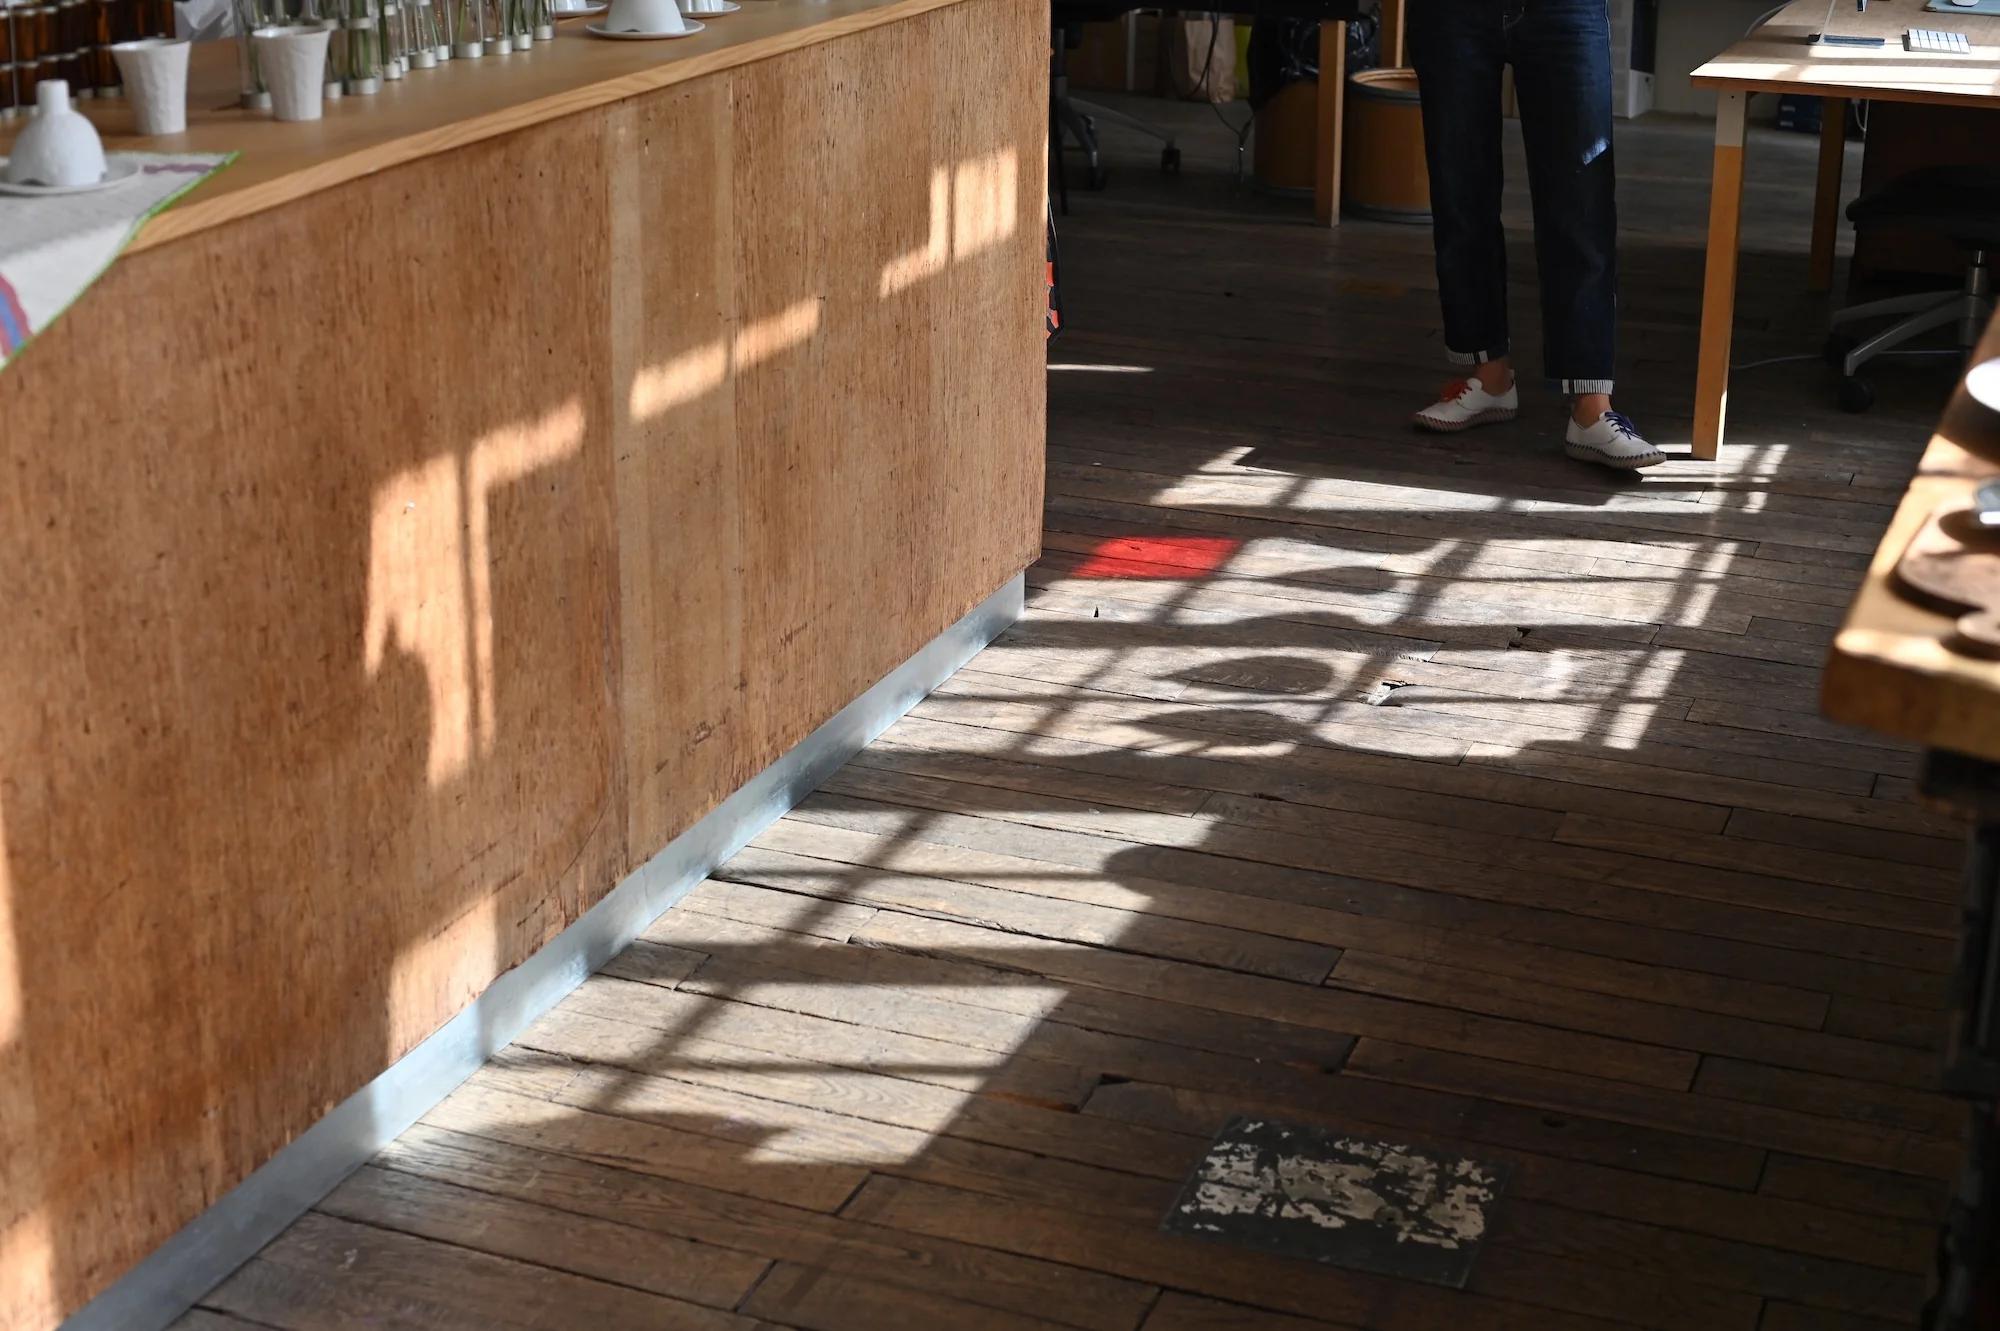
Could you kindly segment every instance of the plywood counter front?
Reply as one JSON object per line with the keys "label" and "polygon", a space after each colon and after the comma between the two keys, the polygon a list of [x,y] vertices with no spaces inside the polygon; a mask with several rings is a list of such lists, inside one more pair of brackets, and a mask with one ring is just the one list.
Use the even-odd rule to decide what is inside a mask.
{"label": "plywood counter front", "polygon": [[138,244],[0,379],[0,1328],[51,1327],[577,917],[622,877],[1020,570],[1038,546],[1047,11],[1016,0],[746,0],[682,42],[596,43],[572,31],[532,52],[427,71],[302,127],[227,108],[231,68],[204,52],[186,145],[240,149],[237,163],[146,228]]}

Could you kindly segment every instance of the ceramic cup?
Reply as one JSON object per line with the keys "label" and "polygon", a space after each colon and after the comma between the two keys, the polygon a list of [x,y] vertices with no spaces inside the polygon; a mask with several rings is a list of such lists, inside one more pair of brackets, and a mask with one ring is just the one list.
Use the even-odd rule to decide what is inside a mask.
{"label": "ceramic cup", "polygon": [[73,109],[66,80],[45,80],[36,85],[37,101],[33,117],[15,141],[4,174],[10,183],[71,187],[94,184],[104,179],[106,163],[99,135],[89,120]]}
{"label": "ceramic cup", "polygon": [[308,121],[322,118],[327,49],[331,30],[326,24],[263,26],[252,33],[259,67],[270,92],[275,119],[282,121]]}
{"label": "ceramic cup", "polygon": [[680,33],[687,29],[676,0],[613,0],[602,22],[607,32]]}
{"label": "ceramic cup", "polygon": [[728,12],[725,6],[728,0],[684,0],[686,14],[693,16],[712,15]]}
{"label": "ceramic cup", "polygon": [[175,134],[186,130],[187,79],[190,45],[188,40],[153,38],[113,44],[110,49],[119,69],[128,98],[134,109],[138,134],[149,136]]}

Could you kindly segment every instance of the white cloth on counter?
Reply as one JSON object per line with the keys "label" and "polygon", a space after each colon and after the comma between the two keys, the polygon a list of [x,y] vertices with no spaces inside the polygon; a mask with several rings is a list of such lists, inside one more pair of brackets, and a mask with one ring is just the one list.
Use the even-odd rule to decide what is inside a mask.
{"label": "white cloth on counter", "polygon": [[111,163],[137,162],[138,177],[106,189],[83,193],[37,197],[0,196],[0,366],[10,365],[34,337],[44,330],[108,268],[147,219],[232,159],[234,154],[113,153]]}

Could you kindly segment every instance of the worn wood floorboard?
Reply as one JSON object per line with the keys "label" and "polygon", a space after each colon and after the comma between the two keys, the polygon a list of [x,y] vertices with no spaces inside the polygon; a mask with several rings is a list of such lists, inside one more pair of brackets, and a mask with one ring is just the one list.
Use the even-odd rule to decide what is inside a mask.
{"label": "worn wood floorboard", "polygon": [[[1727,457],[1622,478],[1563,461],[1546,393],[1516,426],[1462,439],[1412,436],[1402,422],[1441,378],[1427,235],[1359,222],[1325,235],[1289,205],[1229,188],[1226,142],[1205,109],[1145,105],[1187,136],[1187,174],[1157,182],[1137,148],[1063,226],[1068,333],[1052,352],[1048,535],[1024,621],[217,1291],[185,1331],[317,1327],[1074,1328],[1084,1331],[1870,1331],[1914,1325],[1961,1120],[1933,1087],[1960,828],[1911,798],[1912,754],[1817,717],[1817,665],[1947,386],[1931,371],[1885,372],[1874,416],[1836,414],[1817,366],[1775,365],[1738,376]],[[1159,1222],[1216,1130],[1245,1113],[1505,1163],[1512,1175],[1467,1288],[1457,1291],[1164,1236]],[[1709,140],[1699,125],[1626,124],[1626,406],[1667,445],[1687,442]],[[1811,350],[1823,309],[1802,292],[1815,141],[1760,135],[1738,343],[1743,360]],[[1520,346],[1538,340],[1520,187],[1509,192]]]}

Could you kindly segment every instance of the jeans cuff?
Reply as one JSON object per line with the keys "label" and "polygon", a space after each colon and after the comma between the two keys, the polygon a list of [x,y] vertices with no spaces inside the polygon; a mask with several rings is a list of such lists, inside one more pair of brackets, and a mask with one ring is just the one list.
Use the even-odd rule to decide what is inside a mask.
{"label": "jeans cuff", "polygon": [[1590,394],[1611,395],[1614,391],[1615,381],[1608,379],[1595,380],[1587,379],[1565,379],[1557,381],[1558,391],[1566,395],[1575,396]]}
{"label": "jeans cuff", "polygon": [[1461,366],[1470,366],[1484,364],[1507,357],[1511,354],[1509,346],[1503,342],[1498,347],[1469,353],[1447,349],[1447,358],[1450,364]]}

